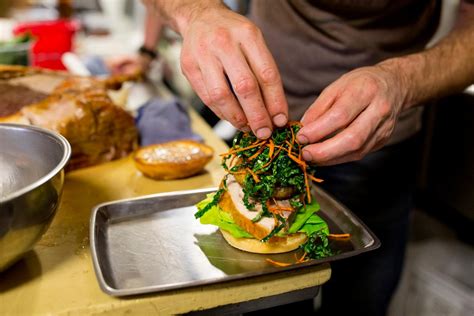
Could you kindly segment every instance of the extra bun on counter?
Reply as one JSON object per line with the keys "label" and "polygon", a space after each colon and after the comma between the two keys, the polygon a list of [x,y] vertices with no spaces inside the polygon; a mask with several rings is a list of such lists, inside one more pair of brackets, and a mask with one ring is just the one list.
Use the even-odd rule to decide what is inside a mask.
{"label": "extra bun on counter", "polygon": [[181,140],[146,146],[137,150],[134,156],[135,165],[145,176],[159,180],[166,180],[184,178],[194,175],[202,171],[207,164],[212,158],[214,151],[210,146],[191,140]]}
{"label": "extra bun on counter", "polygon": [[329,231],[327,223],[316,214],[320,207],[311,194],[311,183],[323,181],[314,176],[315,167],[307,164],[302,158],[302,146],[297,143],[296,135],[301,126],[298,122],[293,122],[284,127],[275,129],[271,137],[265,140],[259,140],[251,133],[239,132],[234,139],[232,148],[226,153],[222,154],[222,166],[227,172],[221,183],[219,190],[197,204],[195,216],[203,224],[210,224],[218,226],[225,241],[231,246],[244,251],[263,254],[285,253],[302,247],[305,254],[303,260],[332,255],[328,242]]}

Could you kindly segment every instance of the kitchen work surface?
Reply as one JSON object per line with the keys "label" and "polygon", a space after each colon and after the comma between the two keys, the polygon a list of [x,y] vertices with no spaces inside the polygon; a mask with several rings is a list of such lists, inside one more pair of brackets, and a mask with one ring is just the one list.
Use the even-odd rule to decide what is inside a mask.
{"label": "kitchen work surface", "polygon": [[206,198],[207,194],[215,192],[216,188],[165,193],[142,198],[117,201],[100,205],[95,208],[91,217],[91,250],[100,285],[106,293],[117,296],[140,294],[241,279],[294,269],[305,269],[310,266],[334,260],[346,258],[377,248],[380,244],[376,237],[349,211],[320,188],[316,189],[314,197],[322,207],[318,214],[328,223],[330,231],[334,233],[350,233],[352,238],[344,240],[332,240],[329,245],[337,254],[322,259],[309,261],[284,267],[276,267],[265,260],[270,259],[280,262],[293,262],[304,254],[301,250],[279,254],[267,255],[248,253],[234,248],[225,241],[215,225],[202,225],[193,215],[197,210],[195,204]]}
{"label": "kitchen work surface", "polygon": [[[22,260],[0,275],[0,315],[76,315],[99,314],[117,315],[124,314],[149,315],[183,313],[250,301],[254,301],[253,305],[257,307],[259,301],[267,297],[277,297],[281,294],[308,290],[329,281],[331,271],[328,264],[241,280],[189,288],[127,298],[117,298],[103,293],[95,276],[89,246],[89,221],[92,208],[101,203],[163,192],[217,187],[224,173],[217,153],[227,151],[226,145],[217,138],[197,114],[190,112],[194,131],[202,135],[206,142],[215,149],[216,154],[204,173],[188,179],[168,181],[156,181],[145,178],[136,170],[131,157],[96,166],[71,172],[66,175],[62,201],[51,227],[31,252]],[[279,303],[288,302],[283,299],[278,299]]]}

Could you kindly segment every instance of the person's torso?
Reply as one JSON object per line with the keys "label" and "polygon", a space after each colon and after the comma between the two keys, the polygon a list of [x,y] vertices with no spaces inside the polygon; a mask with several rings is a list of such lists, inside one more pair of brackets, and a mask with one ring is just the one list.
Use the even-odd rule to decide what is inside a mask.
{"label": "person's torso", "polygon": [[[290,108],[291,119],[300,119],[307,108],[315,99],[323,89],[342,75],[358,67],[373,65],[385,59],[422,50],[435,32],[439,23],[440,7],[440,0],[286,0],[252,0],[251,5],[250,18],[261,28],[267,44],[275,59],[281,73]],[[405,134],[413,134],[406,129],[419,129],[419,120],[414,117],[417,110],[403,114],[410,122],[403,127]]]}

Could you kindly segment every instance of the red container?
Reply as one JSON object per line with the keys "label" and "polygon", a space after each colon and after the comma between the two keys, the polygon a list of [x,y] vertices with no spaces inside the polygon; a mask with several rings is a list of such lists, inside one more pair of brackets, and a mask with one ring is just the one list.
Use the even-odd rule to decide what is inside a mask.
{"label": "red container", "polygon": [[31,64],[38,67],[58,70],[62,70],[66,69],[60,60],[63,53],[71,51],[73,47],[73,43],[74,35],[79,28],[79,24],[78,21],[61,19],[61,20],[44,21],[25,23],[21,23],[16,26],[13,31],[15,35],[27,32],[31,33],[35,40],[32,50],[33,59]]}

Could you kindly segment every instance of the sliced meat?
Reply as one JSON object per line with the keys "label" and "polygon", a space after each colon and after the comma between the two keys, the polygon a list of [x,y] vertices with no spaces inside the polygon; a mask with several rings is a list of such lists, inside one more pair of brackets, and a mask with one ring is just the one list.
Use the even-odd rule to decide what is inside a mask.
{"label": "sliced meat", "polygon": [[[275,218],[263,217],[257,222],[252,222],[252,220],[262,210],[262,206],[256,202],[255,210],[248,210],[244,204],[243,200],[244,194],[242,188],[233,175],[229,175],[227,179],[227,190],[223,195],[218,205],[225,211],[231,214],[236,224],[258,239],[263,239],[275,228],[277,224],[274,219]],[[287,219],[291,217],[293,212],[285,211],[280,215]],[[290,205],[288,201],[278,201],[278,205],[286,207]]]}

